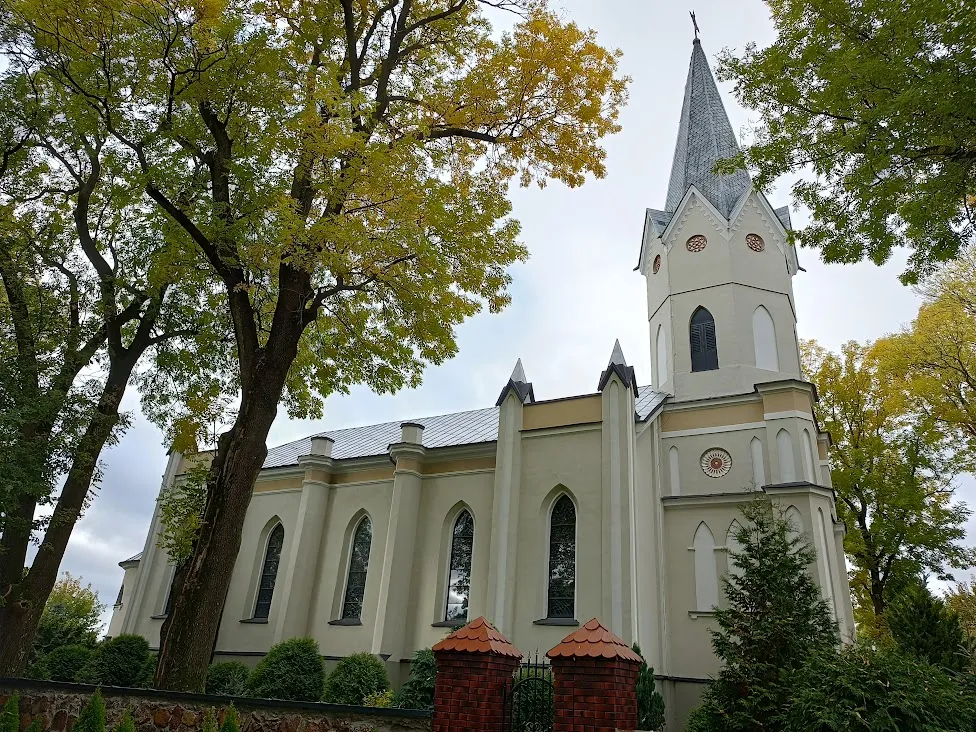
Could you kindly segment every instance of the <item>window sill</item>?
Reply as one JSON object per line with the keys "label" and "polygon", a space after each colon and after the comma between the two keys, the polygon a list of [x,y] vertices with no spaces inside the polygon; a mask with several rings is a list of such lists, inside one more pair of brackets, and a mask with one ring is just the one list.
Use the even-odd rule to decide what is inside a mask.
{"label": "window sill", "polygon": [[240,620],[240,623],[249,624],[268,624],[268,618],[248,618]]}
{"label": "window sill", "polygon": [[466,619],[462,619],[458,618],[460,619],[440,621],[431,624],[431,627],[440,628],[453,628],[459,626],[463,626],[470,622]]}
{"label": "window sill", "polygon": [[533,621],[533,625],[556,626],[569,626],[578,627],[580,624],[578,620],[570,618],[544,618]]}
{"label": "window sill", "polygon": [[692,610],[688,612],[689,616],[693,619],[702,618],[707,618],[715,616],[715,611],[707,610]]}
{"label": "window sill", "polygon": [[155,620],[160,620],[164,619],[168,617],[168,614],[157,614],[159,615],[154,615],[150,616],[150,619]]}
{"label": "window sill", "polygon": [[344,619],[331,620],[328,624],[334,626],[362,626],[361,618],[346,618]]}

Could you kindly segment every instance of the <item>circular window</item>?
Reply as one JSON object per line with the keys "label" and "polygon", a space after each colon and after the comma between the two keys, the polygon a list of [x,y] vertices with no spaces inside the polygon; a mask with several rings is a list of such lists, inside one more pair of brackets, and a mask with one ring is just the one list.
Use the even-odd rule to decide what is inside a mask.
{"label": "circular window", "polygon": [[694,235],[687,240],[686,245],[688,251],[697,253],[703,251],[707,243],[706,237],[702,235]]}
{"label": "circular window", "polygon": [[653,273],[656,274],[659,272],[661,265],[661,256],[657,255],[654,259],[653,264]]}
{"label": "circular window", "polygon": [[759,235],[755,233],[751,233],[746,236],[746,244],[752,251],[761,252],[764,250],[765,246],[763,238]]}
{"label": "circular window", "polygon": [[706,475],[713,478],[718,478],[724,476],[730,471],[732,464],[731,456],[726,450],[719,448],[713,448],[704,452],[701,457],[701,468]]}

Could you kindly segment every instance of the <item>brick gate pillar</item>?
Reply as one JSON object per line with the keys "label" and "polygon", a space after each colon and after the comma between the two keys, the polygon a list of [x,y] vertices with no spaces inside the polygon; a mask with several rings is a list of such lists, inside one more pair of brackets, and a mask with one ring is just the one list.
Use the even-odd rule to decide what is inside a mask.
{"label": "brick gate pillar", "polygon": [[503,732],[505,694],[523,655],[482,616],[433,646],[437,669],[432,732]]}
{"label": "brick gate pillar", "polygon": [[632,731],[637,729],[637,709],[636,686],[641,659],[625,642],[602,625],[599,620],[594,618],[547,653],[554,676],[554,732],[601,732]]}

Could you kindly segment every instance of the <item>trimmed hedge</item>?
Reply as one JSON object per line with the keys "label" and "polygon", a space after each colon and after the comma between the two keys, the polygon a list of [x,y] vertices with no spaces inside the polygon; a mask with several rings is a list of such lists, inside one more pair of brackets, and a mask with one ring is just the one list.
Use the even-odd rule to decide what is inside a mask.
{"label": "trimmed hedge", "polygon": [[321,699],[329,703],[362,706],[368,696],[390,689],[390,684],[385,665],[379,658],[369,652],[361,652],[341,659],[331,673],[325,683],[325,691]]}
{"label": "trimmed hedge", "polygon": [[99,645],[90,661],[77,676],[77,681],[97,685],[139,688],[142,684],[147,664],[151,659],[148,642],[143,637],[136,635],[120,635]]}
{"label": "trimmed hedge", "polygon": [[247,695],[253,697],[300,701],[318,701],[322,695],[324,676],[324,670],[317,642],[311,638],[293,638],[274,645],[248,677],[246,688]]}
{"label": "trimmed hedge", "polygon": [[205,687],[207,694],[233,696],[245,696],[250,670],[248,666],[239,661],[228,661],[211,664],[207,673]]}
{"label": "trimmed hedge", "polygon": [[53,650],[44,658],[43,663],[46,669],[47,678],[54,681],[75,682],[79,674],[93,658],[95,651],[87,646],[77,644],[73,645],[62,646]]}

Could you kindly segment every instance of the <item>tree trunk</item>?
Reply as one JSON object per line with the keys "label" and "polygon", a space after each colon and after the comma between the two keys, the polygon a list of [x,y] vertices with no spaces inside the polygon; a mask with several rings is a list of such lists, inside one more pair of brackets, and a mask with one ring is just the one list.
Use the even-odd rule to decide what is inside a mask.
{"label": "tree trunk", "polygon": [[29,570],[20,582],[13,584],[4,606],[0,608],[0,677],[16,677],[22,674],[28,662],[30,651],[45,604],[57,580],[60,565],[74,526],[83,511],[99,456],[118,421],[120,403],[137,358],[128,355],[111,366],[95,412],[80,441],[74,459],[41,544]]}
{"label": "tree trunk", "polygon": [[170,612],[162,627],[159,659],[155,680],[155,688],[202,693],[217,638],[223,608],[240,547],[244,522],[255,482],[267,454],[267,437],[276,415],[288,371],[297,353],[300,328],[285,349],[267,348],[258,360],[234,424],[230,430],[221,435],[208,477],[206,505],[199,535],[191,558],[180,567],[171,597]]}

